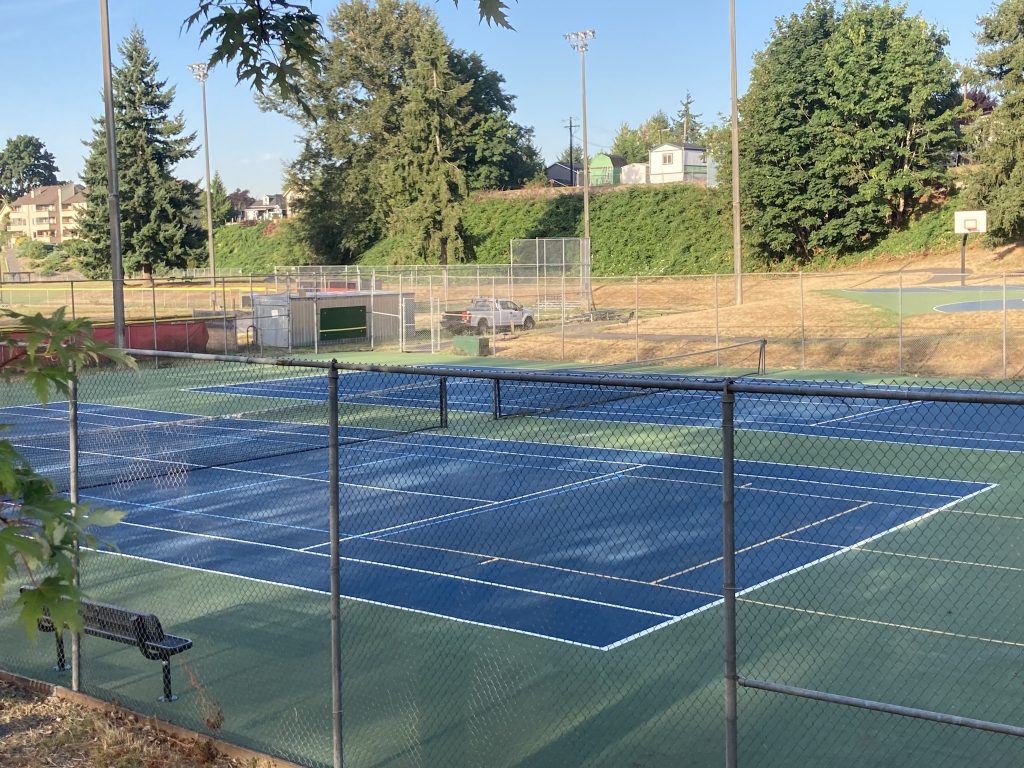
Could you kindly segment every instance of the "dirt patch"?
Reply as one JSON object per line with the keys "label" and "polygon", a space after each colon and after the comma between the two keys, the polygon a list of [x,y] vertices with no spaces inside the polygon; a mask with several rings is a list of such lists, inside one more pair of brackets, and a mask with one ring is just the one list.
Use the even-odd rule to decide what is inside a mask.
{"label": "dirt patch", "polygon": [[[583,322],[549,313],[536,332],[516,335],[497,344],[497,355],[523,359],[618,363],[690,353],[756,338],[768,339],[768,369],[794,368],[976,378],[1024,375],[1024,311],[907,314],[872,307],[856,299],[867,289],[894,292],[908,288],[959,289],[959,250],[936,254],[922,254],[837,272],[744,274],[742,303],[736,304],[735,280],[730,276],[593,279],[593,304],[615,316],[609,322]],[[1005,282],[1010,286],[1024,282],[1015,272],[1024,269],[1024,246],[999,250],[969,249],[967,285],[996,289]],[[743,369],[750,366],[744,362],[734,366]]]}
{"label": "dirt patch", "polygon": [[272,768],[279,764],[269,759],[238,759],[222,753],[213,742],[198,735],[193,738],[176,737],[158,729],[144,719],[113,708],[98,710],[47,692],[0,679],[0,754],[4,768],[80,768],[96,766],[108,768]]}

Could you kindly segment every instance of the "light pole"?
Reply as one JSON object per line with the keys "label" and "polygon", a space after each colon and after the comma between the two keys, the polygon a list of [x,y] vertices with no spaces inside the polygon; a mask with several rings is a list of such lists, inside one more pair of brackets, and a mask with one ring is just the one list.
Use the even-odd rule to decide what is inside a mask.
{"label": "light pole", "polygon": [[731,151],[732,189],[733,247],[733,257],[735,280],[735,299],[737,306],[743,303],[742,286],[740,198],[739,153],[738,98],[736,52],[735,0],[730,0],[731,84]]}
{"label": "light pole", "polygon": [[205,163],[205,177],[207,224],[208,255],[213,293],[213,303],[216,307],[216,271],[213,227],[211,181],[210,168],[206,92],[206,83],[208,76],[208,66],[205,62],[187,65],[196,80],[200,82],[201,86],[203,121],[203,143]]}
{"label": "light pole", "polygon": [[586,281],[584,287],[588,308],[592,308],[592,301],[589,278],[590,270],[590,226],[589,203],[589,157],[587,131],[586,83],[585,66],[585,55],[589,46],[588,41],[597,35],[593,28],[580,31],[568,33],[563,36],[573,49],[579,51],[581,60],[582,123],[581,128],[582,153],[584,237],[581,270]]}
{"label": "light pole", "polygon": [[125,347],[125,325],[123,292],[124,286],[123,264],[122,260],[118,168],[116,149],[116,128],[114,118],[109,25],[107,0],[100,0],[101,42],[103,68],[105,119],[105,133],[107,154],[108,207],[111,251],[113,320],[114,318],[115,345],[121,348]]}

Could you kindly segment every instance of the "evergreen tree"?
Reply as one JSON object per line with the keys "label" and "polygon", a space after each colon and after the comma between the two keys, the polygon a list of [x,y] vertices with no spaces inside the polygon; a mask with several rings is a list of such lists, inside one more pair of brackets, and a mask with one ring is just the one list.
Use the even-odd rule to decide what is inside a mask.
{"label": "evergreen tree", "polygon": [[409,236],[416,258],[430,261],[436,255],[440,265],[448,264],[450,251],[457,257],[466,257],[465,233],[462,220],[464,199],[467,193],[465,174],[454,160],[464,136],[464,128],[473,123],[474,117],[463,101],[473,84],[457,82],[450,67],[444,37],[439,28],[427,25],[420,30],[411,64],[404,79],[401,95],[404,105],[400,115],[399,132],[394,136],[384,177],[385,187],[393,204],[391,226],[395,232]]}
{"label": "evergreen tree", "polygon": [[704,144],[706,128],[700,119],[701,115],[694,112],[693,107],[694,100],[688,90],[672,125],[672,130],[675,135],[675,141],[682,143]]}
{"label": "evergreen tree", "polygon": [[529,130],[511,121],[514,98],[502,91],[503,77],[486,67],[478,55],[453,49],[431,9],[406,0],[354,0],[340,4],[328,20],[329,39],[322,46],[323,71],[302,70],[300,89],[305,110],[290,102],[265,100],[265,104],[292,117],[304,128],[303,151],[288,171],[289,184],[304,196],[298,228],[323,260],[346,263],[375,242],[405,216],[410,201],[404,197],[394,198],[393,169],[401,157],[405,163],[420,144],[420,125],[407,135],[404,128],[419,106],[411,101],[438,98],[416,88],[434,87],[422,80],[422,40],[429,37],[436,48],[437,71],[459,95],[446,97],[444,109],[457,109],[464,119],[441,132],[445,162],[456,168],[466,189],[517,187],[536,176],[543,169]]}
{"label": "evergreen tree", "polygon": [[967,192],[971,205],[988,210],[988,231],[992,237],[1003,241],[1024,239],[1024,145],[1020,142],[1024,131],[1024,6],[1024,0],[1002,0],[990,15],[981,17],[978,41],[982,48],[976,60],[987,80],[986,87],[998,97],[997,105],[988,104],[989,114],[979,111],[971,127],[974,149],[971,159],[976,162],[970,169]]}
{"label": "evergreen tree", "polygon": [[[158,268],[183,268],[191,261],[202,258],[205,234],[197,204],[198,188],[192,183],[176,179],[171,173],[179,161],[195,156],[195,134],[185,134],[183,115],[169,115],[175,90],[158,77],[158,65],[152,57],[140,30],[134,28],[118,48],[122,62],[113,71],[113,93],[119,179],[122,252],[125,274],[137,271],[147,262]],[[110,249],[105,118],[97,118],[85,165],[86,205],[80,220],[81,237],[85,242],[79,265],[86,274],[97,277],[110,275]]]}
{"label": "evergreen tree", "polygon": [[571,148],[567,145],[555,161],[567,165],[571,162],[576,169],[582,168],[583,158],[583,152],[581,144],[575,142]]}
{"label": "evergreen tree", "polygon": [[36,137],[28,135],[19,135],[8,140],[0,153],[0,201],[4,200],[11,201],[25,194],[34,187],[58,184],[57,167],[54,156],[45,147],[42,141]]}
{"label": "evergreen tree", "polygon": [[[219,172],[215,172],[210,184],[213,222],[214,227],[222,226],[233,217],[233,208],[224,184]],[[205,191],[203,191],[200,207],[205,211]]]}

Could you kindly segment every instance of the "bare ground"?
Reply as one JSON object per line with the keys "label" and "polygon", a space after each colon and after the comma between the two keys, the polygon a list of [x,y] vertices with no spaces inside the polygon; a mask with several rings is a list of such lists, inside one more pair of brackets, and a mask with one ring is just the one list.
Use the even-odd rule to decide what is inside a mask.
{"label": "bare ground", "polygon": [[255,757],[241,757],[225,755],[215,743],[204,737],[176,735],[157,727],[152,721],[112,707],[89,706],[61,695],[0,679],[0,765],[10,768],[270,768],[281,763]]}
{"label": "bare ground", "polygon": [[[743,339],[769,338],[769,368],[794,368],[969,377],[1004,375],[1014,376],[1024,374],[1024,313],[995,311],[911,314],[901,318],[836,293],[845,290],[914,288],[920,286],[959,285],[960,250],[880,259],[869,264],[833,272],[744,275],[742,304],[736,304],[732,277],[676,277],[592,281],[594,302],[600,308],[620,308],[622,318],[616,322],[549,325],[546,333],[520,334],[496,345],[499,356],[544,360],[560,359],[610,363],[690,352]],[[1020,284],[1023,278],[1008,273],[1024,271],[1024,246],[992,250],[972,248],[967,253],[968,285],[1000,286],[1006,274],[1008,284]],[[1008,340],[1004,355],[1003,336]]]}

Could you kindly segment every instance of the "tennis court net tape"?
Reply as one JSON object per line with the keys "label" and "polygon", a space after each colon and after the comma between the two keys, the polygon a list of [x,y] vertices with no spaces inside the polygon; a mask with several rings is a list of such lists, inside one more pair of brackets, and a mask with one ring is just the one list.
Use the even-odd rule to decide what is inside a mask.
{"label": "tennis court net tape", "polygon": [[[145,480],[165,481],[170,486],[183,484],[183,475],[197,470],[222,467],[316,451],[326,451],[329,443],[329,418],[327,402],[321,400],[237,413],[159,421],[133,422],[123,425],[103,424],[90,414],[81,419],[78,438],[79,489],[124,485]],[[439,395],[429,402],[425,392],[410,405],[409,386],[360,392],[339,398],[339,443],[346,444],[370,441],[438,427],[440,423]],[[15,448],[25,456],[36,471],[50,478],[59,492],[70,490],[69,455],[69,435],[67,430],[8,437]],[[440,390],[439,384],[419,384],[414,388]],[[274,467],[262,466],[255,471],[274,471]]]}

